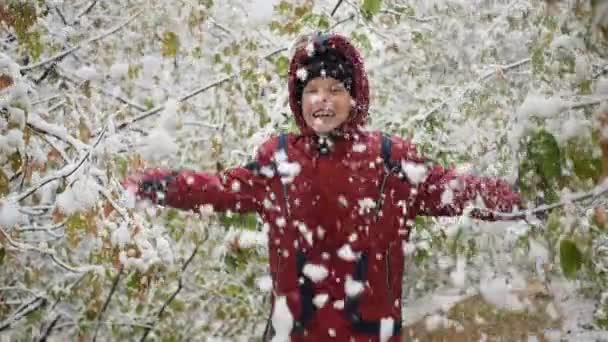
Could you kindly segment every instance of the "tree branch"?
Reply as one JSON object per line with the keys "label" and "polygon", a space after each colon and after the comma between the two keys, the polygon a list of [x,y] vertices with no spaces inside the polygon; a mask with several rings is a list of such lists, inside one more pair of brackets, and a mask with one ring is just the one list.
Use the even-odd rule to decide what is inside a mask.
{"label": "tree branch", "polygon": [[155,320],[150,323],[150,327],[145,329],[144,333],[141,338],[140,341],[144,342],[150,332],[156,325],[161,318],[164,312],[168,306],[176,297],[183,288],[183,276],[188,266],[191,262],[198,251],[200,245],[196,245],[190,256],[183,265],[181,269],[181,273],[178,282],[178,287],[163,305],[157,314]]}
{"label": "tree branch", "polygon": [[62,316],[59,313],[51,323],[45,330],[45,332],[41,337],[39,340],[39,342],[46,342],[48,337],[50,336],[52,331],[55,327],[58,322]]}
{"label": "tree branch", "polygon": [[81,13],[77,15],[77,18],[79,18],[85,15],[90,12],[95,5],[96,5],[97,1],[98,0],[93,0]]}
{"label": "tree branch", "polygon": [[416,115],[411,117],[406,121],[406,126],[415,121],[425,120],[429,116],[435,112],[439,110],[449,103],[454,100],[460,99],[464,97],[466,93],[480,83],[484,82],[494,75],[499,71],[503,73],[510,70],[526,64],[530,62],[530,58],[526,58],[519,61],[503,66],[498,66],[496,70],[488,72],[480,78],[474,82],[471,82],[465,89],[454,96],[450,97],[426,112],[421,114]]}
{"label": "tree branch", "polygon": [[[542,205],[535,208],[517,212],[509,213],[505,213],[492,211],[488,211],[496,218],[504,220],[513,220],[524,219],[528,217],[532,217],[540,213],[543,213],[558,208],[562,207],[568,204],[598,197],[608,194],[608,180],[588,192],[571,194],[559,202],[551,204]],[[481,210],[487,212],[486,208]]]}
{"label": "tree branch", "polygon": [[60,171],[53,175],[46,177],[40,181],[36,184],[32,186],[23,193],[12,197],[13,202],[18,202],[23,200],[33,194],[34,192],[50,182],[63,178],[69,177],[74,173],[87,161],[91,154],[93,149],[99,144],[104,135],[107,130],[107,124],[101,132],[96,141],[92,147],[88,149],[84,156],[78,161],[76,165],[70,168],[69,165],[64,167]]}
{"label": "tree branch", "polygon": [[[207,90],[220,85],[236,77],[235,75],[231,75],[223,78],[211,84],[198,88],[187,94],[179,98],[178,101],[181,102],[185,101],[196,95],[197,95]],[[147,111],[132,119],[124,122],[120,124],[116,127],[116,130],[121,130],[136,122],[140,121],[156,114],[163,110],[165,108],[163,104]]]}
{"label": "tree branch", "polygon": [[11,328],[12,324],[19,320],[30,313],[37,310],[43,306],[47,303],[46,299],[42,297],[36,297],[20,307],[8,318],[4,321],[0,323],[0,332]]}
{"label": "tree branch", "polygon": [[65,50],[53,56],[31,65],[21,67],[19,70],[23,72],[27,71],[32,70],[46,64],[62,58],[74,52],[91,43],[104,38],[118,31],[123,28],[140,15],[142,12],[141,10],[124,22],[109,30],[97,36],[91,38]]}
{"label": "tree branch", "polygon": [[343,3],[343,0],[339,0],[331,12],[331,16],[333,17],[342,3]]}
{"label": "tree branch", "polygon": [[93,338],[93,342],[97,341],[96,340],[103,315],[109,305],[110,301],[116,290],[118,285],[118,283],[123,273],[124,269],[124,265],[121,265],[119,272],[115,278],[107,298],[97,318],[97,321],[95,330]]}

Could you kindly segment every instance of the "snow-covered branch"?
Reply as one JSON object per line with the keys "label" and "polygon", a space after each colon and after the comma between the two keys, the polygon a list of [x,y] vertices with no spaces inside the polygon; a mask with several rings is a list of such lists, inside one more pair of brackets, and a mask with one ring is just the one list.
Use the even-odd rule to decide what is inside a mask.
{"label": "snow-covered branch", "polygon": [[[570,194],[562,197],[561,201],[555,203],[543,205],[522,211],[507,213],[490,211],[497,218],[505,220],[513,220],[524,219],[529,217],[533,217],[537,215],[569,204],[599,197],[608,194],[608,182],[604,182],[590,191],[586,192]],[[484,208],[479,210],[485,210]]]}
{"label": "snow-covered branch", "polygon": [[485,74],[477,80],[473,82],[469,83],[469,85],[455,95],[446,99],[426,112],[411,117],[405,122],[406,126],[409,126],[412,122],[424,120],[434,113],[450,103],[455,100],[463,99],[466,94],[477,86],[481,83],[483,83],[492,77],[498,74],[503,74],[508,71],[529,63],[531,58],[525,58],[521,60],[507,65],[501,66],[497,66],[495,70],[490,71]]}
{"label": "snow-covered branch", "polygon": [[48,183],[64,178],[71,176],[74,173],[88,160],[91,154],[93,149],[99,144],[105,134],[107,130],[107,124],[101,132],[96,141],[91,148],[88,148],[86,152],[75,165],[67,165],[56,173],[52,175],[46,177],[41,180],[37,183],[32,186],[30,186],[27,190],[20,194],[10,196],[9,199],[14,202],[18,202],[23,200],[31,195]]}
{"label": "snow-covered branch", "polygon": [[60,59],[78,50],[87,45],[96,41],[104,38],[118,31],[123,28],[144,12],[139,10],[135,15],[132,16],[124,22],[97,36],[91,38],[72,47],[68,48],[61,52],[53,56],[43,60],[31,65],[23,66],[19,69],[23,72],[31,70]]}

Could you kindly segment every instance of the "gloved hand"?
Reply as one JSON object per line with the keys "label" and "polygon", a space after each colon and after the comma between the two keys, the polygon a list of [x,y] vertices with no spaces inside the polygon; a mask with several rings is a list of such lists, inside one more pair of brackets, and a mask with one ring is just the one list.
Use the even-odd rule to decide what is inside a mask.
{"label": "gloved hand", "polygon": [[165,203],[167,191],[172,181],[177,177],[178,173],[177,171],[155,168],[157,169],[148,169],[139,174],[130,176],[123,181],[123,185],[127,191],[132,193],[139,199],[147,199],[157,204],[161,204]]}

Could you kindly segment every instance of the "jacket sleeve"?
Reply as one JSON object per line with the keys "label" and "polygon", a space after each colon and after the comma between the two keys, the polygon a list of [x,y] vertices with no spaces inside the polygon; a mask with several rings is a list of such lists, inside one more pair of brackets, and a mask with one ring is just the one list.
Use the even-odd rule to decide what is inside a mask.
{"label": "jacket sleeve", "polygon": [[474,208],[471,213],[473,217],[485,220],[496,220],[501,218],[493,213],[507,213],[521,207],[521,197],[506,181],[494,178],[460,174],[453,169],[443,167],[422,157],[418,154],[414,145],[399,139],[396,143],[396,153],[404,174],[414,188],[415,193],[410,203],[411,207],[418,215],[429,216],[454,216],[461,215],[466,206],[472,204]]}
{"label": "jacket sleeve", "polygon": [[[189,170],[179,171],[167,186],[163,204],[175,208],[187,210],[196,210],[205,205],[211,205],[215,211],[232,211],[242,213],[247,212],[260,211],[265,191],[269,180],[268,175],[271,171],[272,145],[274,141],[269,141],[261,147],[255,161],[250,163],[246,166],[233,168],[218,174],[206,172],[197,172]],[[260,165],[268,165],[268,172],[260,172]]]}

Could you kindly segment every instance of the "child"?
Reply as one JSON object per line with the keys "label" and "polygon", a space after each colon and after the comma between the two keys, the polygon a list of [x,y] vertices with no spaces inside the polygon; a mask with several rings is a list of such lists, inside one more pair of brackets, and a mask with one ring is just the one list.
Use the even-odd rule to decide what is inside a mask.
{"label": "child", "polygon": [[153,169],[127,181],[127,187],[132,188],[138,196],[166,206],[193,211],[204,205],[212,205],[215,211],[258,212],[266,224],[271,275],[273,284],[273,306],[271,320],[264,339],[302,341],[399,341],[401,334],[401,287],[404,268],[404,246],[416,215],[449,216],[461,214],[467,202],[483,199],[486,209],[473,209],[472,216],[487,220],[494,219],[492,212],[509,212],[520,203],[520,197],[505,183],[495,179],[466,176],[430,163],[416,153],[415,146],[403,139],[364,130],[368,114],[369,93],[368,82],[360,54],[345,37],[337,35],[314,35],[297,47],[289,69],[289,103],[300,132],[272,137],[261,146],[254,163],[228,170],[219,175],[201,172]]}

